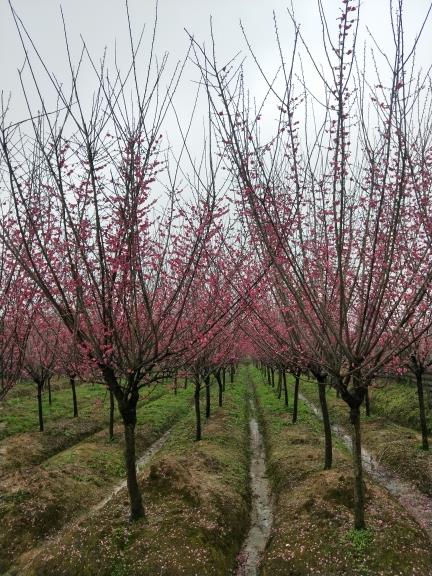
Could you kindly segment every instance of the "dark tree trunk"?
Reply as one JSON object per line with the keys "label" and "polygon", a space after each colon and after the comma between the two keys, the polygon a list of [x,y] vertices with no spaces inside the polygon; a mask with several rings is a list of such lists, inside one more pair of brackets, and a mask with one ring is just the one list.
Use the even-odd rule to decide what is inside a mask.
{"label": "dark tree trunk", "polygon": [[77,398],[75,382],[75,376],[71,376],[70,379],[70,383],[72,392],[73,406],[73,417],[78,417],[78,411]]}
{"label": "dark tree trunk", "polygon": [[44,431],[44,427],[43,410],[42,400],[43,382],[38,382],[37,385],[37,391],[38,411],[39,427],[39,431],[42,432]]}
{"label": "dark tree trunk", "polygon": [[224,367],[222,370],[222,384],[223,392],[225,392],[226,382],[226,371]]}
{"label": "dark tree trunk", "polygon": [[51,378],[48,378],[47,380],[48,394],[48,398],[49,404],[51,407],[52,403],[52,399],[51,382]]}
{"label": "dark tree trunk", "polygon": [[298,400],[299,392],[300,376],[298,372],[295,375],[294,397],[293,411],[292,422],[296,424],[298,412]]}
{"label": "dark tree trunk", "polygon": [[[137,387],[133,383],[134,374],[130,374],[130,379],[128,385],[130,391],[127,397],[118,382],[113,369],[102,364],[100,368],[107,384],[110,392],[115,396],[122,419],[124,427],[124,454],[127,477],[127,483],[130,505],[130,519],[134,521],[144,516],[144,508],[137,478],[135,446],[136,409],[139,398],[139,392]],[[113,414],[113,409],[109,411]]]}
{"label": "dark tree trunk", "polygon": [[282,370],[279,370],[278,373],[278,380],[277,391],[277,395],[278,399],[281,399],[282,389]]}
{"label": "dark tree trunk", "polygon": [[123,419],[125,442],[125,460],[127,476],[127,484],[130,502],[130,519],[134,521],[144,517],[144,509],[141,494],[138,483],[136,463],[135,444],[136,410],[136,406],[138,398],[134,399],[125,404],[119,406],[120,411]]}
{"label": "dark tree trunk", "polygon": [[114,409],[115,411],[114,396],[113,394],[110,390],[109,395],[110,400],[109,421],[109,437],[110,441],[114,441]]}
{"label": "dark tree trunk", "polygon": [[223,403],[223,388],[221,376],[221,372],[219,369],[215,374],[218,385],[218,403],[219,407],[222,407]]}
{"label": "dark tree trunk", "polygon": [[188,376],[186,376],[184,380],[184,388],[186,391],[187,387],[188,381]]}
{"label": "dark tree trunk", "polygon": [[271,385],[271,381],[270,370],[268,366],[266,366],[267,381],[269,388]]}
{"label": "dark tree trunk", "polygon": [[177,375],[175,375],[174,380],[174,394],[177,395]]}
{"label": "dark tree trunk", "polygon": [[370,400],[369,391],[369,387],[367,387],[365,395],[365,413],[368,418],[370,415]]}
{"label": "dark tree trunk", "polygon": [[205,377],[205,382],[206,402],[206,419],[209,419],[211,414],[211,404],[210,383],[210,377],[209,375]]}
{"label": "dark tree trunk", "polygon": [[284,392],[284,403],[287,408],[288,406],[288,391],[286,377],[286,373],[285,368],[282,373],[283,384]]}
{"label": "dark tree trunk", "polygon": [[275,383],[274,373],[274,369],[273,368],[269,369],[271,370],[271,377],[272,387],[274,387]]}
{"label": "dark tree trunk", "polygon": [[195,407],[196,423],[196,435],[195,437],[196,441],[200,441],[202,438],[201,417],[200,404],[200,384],[199,380],[195,381],[194,403]]}
{"label": "dark tree trunk", "polygon": [[365,504],[363,478],[362,460],[361,449],[361,437],[360,414],[360,409],[358,405],[357,407],[351,407],[350,414],[350,419],[352,427],[352,449],[354,473],[354,528],[357,530],[361,530],[365,528],[364,508]]}
{"label": "dark tree trunk", "polygon": [[232,365],[231,363],[230,370],[230,382],[233,383],[234,383],[235,368],[233,363]]}
{"label": "dark tree trunk", "polygon": [[325,376],[318,379],[318,385],[319,397],[323,421],[324,434],[325,444],[325,448],[324,469],[330,469],[332,466],[332,436],[329,415],[327,403],[326,398],[326,393]]}
{"label": "dark tree trunk", "polygon": [[426,417],[424,396],[423,381],[423,373],[421,370],[417,370],[415,375],[416,375],[417,392],[418,396],[419,408],[419,413],[421,430],[422,438],[422,450],[429,450],[428,434],[428,430]]}

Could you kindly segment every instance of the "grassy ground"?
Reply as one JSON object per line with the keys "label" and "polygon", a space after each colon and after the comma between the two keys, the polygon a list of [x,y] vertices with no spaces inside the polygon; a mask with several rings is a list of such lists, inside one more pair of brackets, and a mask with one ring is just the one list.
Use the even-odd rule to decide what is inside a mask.
{"label": "grassy ground", "polygon": [[[383,417],[403,426],[410,427],[420,431],[420,427],[418,401],[416,386],[405,382],[396,382],[380,380],[373,384],[370,390],[370,398],[371,412],[375,415]],[[432,431],[432,411],[427,408],[428,429]]]}
{"label": "grassy ground", "polygon": [[[132,524],[128,523],[128,499],[125,489],[117,494],[97,515],[65,529],[47,546],[22,558],[19,566],[13,574],[24,576],[34,575],[127,576],[194,574],[219,576],[231,574],[248,522],[248,429],[245,372],[238,376],[234,385],[228,384],[223,408],[216,410],[204,428],[204,440],[194,443],[194,418],[192,409],[176,424],[166,445],[155,457],[140,479],[147,516],[143,521]],[[111,456],[105,460],[111,468],[116,465]],[[82,466],[83,454],[76,459],[76,466]],[[89,487],[92,483],[84,479],[83,486]],[[166,399],[161,400],[161,408],[166,405]],[[213,390],[213,407],[217,404]],[[70,469],[65,476],[71,478]],[[99,463],[96,470],[104,467]],[[70,496],[70,486],[66,490]]]}
{"label": "grassy ground", "polygon": [[[113,442],[109,442],[107,429],[102,430],[44,460],[37,465],[11,470],[3,476],[0,482],[0,517],[2,524],[0,535],[0,574],[8,566],[11,561],[26,550],[31,548],[104,497],[110,487],[116,484],[124,477],[122,425],[117,424],[115,428],[115,438]],[[164,386],[154,398],[140,403],[138,408],[137,443],[137,454],[141,453],[176,421],[190,411],[191,390],[179,390],[176,396]]]}
{"label": "grassy ground", "polygon": [[[362,416],[362,437],[365,447],[386,467],[401,477],[413,483],[424,493],[432,496],[432,454],[421,450],[421,438],[418,432],[408,427],[394,423],[386,418],[382,417],[383,413],[391,413],[395,415],[398,411],[402,412],[406,400],[402,400],[398,403],[390,400],[400,391],[403,399],[405,390],[401,384],[391,385],[387,393],[389,401],[389,407],[378,410],[378,403],[373,400],[371,417]],[[331,421],[342,425],[349,429],[349,413],[346,405],[342,400],[337,398],[334,390],[328,390],[327,397]],[[300,389],[304,395],[318,406],[319,402],[316,382],[302,381]],[[384,390],[380,391],[381,395],[380,400],[382,406],[386,405],[383,399]],[[391,407],[397,404],[401,407],[396,411]],[[374,390],[372,394],[374,400],[378,391]]]}
{"label": "grassy ground", "polygon": [[[45,398],[46,425],[44,433],[40,433],[37,427],[37,409],[36,400],[27,397],[11,399],[3,404],[0,419],[5,425],[3,429],[3,438],[0,442],[1,470],[0,478],[5,473],[32,465],[38,464],[55,454],[60,452],[102,429],[108,425],[109,399],[105,387],[99,385],[87,384],[77,387],[77,391],[79,406],[79,415],[76,419],[71,416],[71,394],[69,390],[61,390],[53,396],[53,402],[51,408]],[[145,391],[139,406],[153,401],[168,392],[167,387],[161,385],[149,395]],[[118,411],[116,410],[114,419],[118,420]]]}
{"label": "grassy ground", "polygon": [[353,518],[352,473],[350,460],[345,450],[335,448],[334,455],[334,468],[329,471],[322,471],[323,447],[321,424],[300,401],[298,424],[291,424],[291,415],[276,397],[273,390],[262,383],[259,373],[255,372],[261,424],[264,432],[268,454],[268,470],[274,496],[274,523],[271,537],[262,564],[262,576],[346,576],[429,576],[432,572],[432,548],[425,534],[394,500],[384,490],[368,482],[366,487],[367,503],[366,515],[368,531],[352,532]]}
{"label": "grassy ground", "polygon": [[[20,380],[15,383],[12,389],[8,391],[7,396],[7,400],[10,400],[11,398],[29,396],[34,396],[36,387],[35,383],[29,380]],[[53,395],[57,391],[66,389],[70,389],[70,382],[68,377],[64,376],[53,376],[51,380],[51,388]],[[76,386],[82,385],[82,383],[77,379]]]}
{"label": "grassy ground", "polygon": [[[31,393],[17,396],[10,396],[0,403],[0,440],[21,433],[37,431],[39,427],[38,418],[38,409],[36,395],[36,385],[30,386]],[[52,391],[52,406],[48,402],[48,392],[43,393],[43,410],[45,422],[48,432],[56,420],[73,418],[72,391],[67,388]],[[79,413],[83,418],[94,417],[98,418],[100,410],[106,391],[105,385],[89,383],[76,385]]]}

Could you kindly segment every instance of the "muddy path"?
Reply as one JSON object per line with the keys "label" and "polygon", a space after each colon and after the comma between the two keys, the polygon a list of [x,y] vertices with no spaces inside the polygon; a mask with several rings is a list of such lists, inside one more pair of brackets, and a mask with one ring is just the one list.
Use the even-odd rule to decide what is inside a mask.
{"label": "muddy path", "polygon": [[249,421],[251,458],[250,469],[250,481],[252,505],[251,512],[251,525],[239,556],[239,565],[235,576],[258,576],[260,561],[270,535],[272,523],[272,508],[270,487],[266,472],[266,456],[263,436],[260,431],[256,414],[256,399],[250,398],[250,417]]}
{"label": "muddy path", "polygon": [[[362,460],[364,468],[371,477],[390,492],[425,531],[432,541],[432,498],[422,493],[412,484],[400,478],[382,466],[374,456],[366,449],[362,446]],[[352,441],[351,437],[343,427],[332,423],[331,428],[334,433],[347,447],[351,452],[352,448]],[[300,393],[299,396],[318,418],[322,418],[320,409]]]}

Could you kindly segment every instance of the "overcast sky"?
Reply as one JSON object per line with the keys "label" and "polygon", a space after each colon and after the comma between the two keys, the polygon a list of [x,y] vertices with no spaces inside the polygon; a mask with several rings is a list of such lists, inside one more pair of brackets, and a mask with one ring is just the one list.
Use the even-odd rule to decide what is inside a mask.
{"label": "overcast sky", "polygon": [[[277,15],[282,39],[288,52],[292,36],[292,30],[286,10],[287,0],[163,0],[159,0],[158,36],[156,50],[160,54],[168,50],[172,63],[184,57],[188,43],[185,27],[201,42],[209,43],[209,20],[212,15],[219,62],[228,59],[240,51],[247,56],[247,49],[238,24],[241,19],[263,68],[270,72],[276,69],[278,60],[273,31],[273,9]],[[79,53],[81,33],[96,60],[102,55],[105,45],[112,50],[116,42],[120,67],[127,68],[129,51],[125,5],[123,0],[64,0],[62,4],[72,48],[76,58]],[[23,21],[49,69],[61,80],[67,81],[66,52],[58,0],[13,0],[13,5]],[[0,89],[7,94],[12,91],[11,118],[20,119],[27,115],[18,80],[17,70],[23,63],[23,52],[7,0],[0,0]],[[385,0],[364,0],[361,6],[361,39],[367,39],[366,26],[372,32],[384,50],[391,54],[392,46],[389,16],[389,2]],[[317,60],[323,57],[321,33],[316,0],[293,0],[293,5],[304,36]],[[412,40],[427,11],[430,0],[405,0],[405,26],[408,43]],[[148,39],[154,15],[154,2],[150,0],[128,0],[135,33],[139,32],[144,23],[148,24]],[[192,65],[186,69],[176,103],[178,109],[186,111],[190,106],[197,72]],[[428,22],[419,52],[418,62],[425,68],[432,64],[432,22]],[[323,0],[331,24],[336,28],[336,16],[341,5],[339,0]],[[254,93],[260,94],[262,81],[254,66],[250,66],[248,84]],[[94,78],[88,69],[81,79],[85,90],[91,91]]]}

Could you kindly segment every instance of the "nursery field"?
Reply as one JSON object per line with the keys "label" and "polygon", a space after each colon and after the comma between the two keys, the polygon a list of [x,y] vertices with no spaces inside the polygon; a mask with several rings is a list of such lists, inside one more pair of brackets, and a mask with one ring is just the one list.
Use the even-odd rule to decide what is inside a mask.
{"label": "nursery field", "polygon": [[[87,384],[76,386],[80,415],[73,419],[70,409],[70,389],[53,387],[51,407],[44,395],[45,432],[38,431],[36,399],[30,394],[16,394],[1,405],[0,544],[0,574],[11,576],[64,576],[214,575],[320,575],[325,576],[432,575],[432,529],[411,511],[409,500],[396,497],[385,485],[385,476],[365,475],[365,530],[353,530],[353,474],[349,448],[334,430],[332,468],[323,470],[324,443],[321,420],[312,407],[319,404],[316,382],[302,376],[295,424],[293,420],[294,378],[287,378],[287,398],[268,382],[262,371],[248,363],[239,366],[232,381],[227,379],[223,395],[212,378],[208,397],[201,396],[202,440],[196,441],[196,409],[193,384],[167,381],[158,385],[138,403],[136,437],[138,479],[145,511],[144,517],[132,523],[129,519],[129,504],[125,481],[122,428],[115,417],[114,438],[109,439],[107,395],[102,386]],[[431,504],[432,460],[428,452],[420,450],[420,437],[415,417],[405,422],[402,417],[417,400],[403,384],[393,384],[371,391],[371,416],[362,416],[364,447],[375,456],[379,466],[417,490]],[[348,426],[345,406],[332,390],[327,390],[330,419],[339,431]],[[398,414],[398,398],[407,407]]]}
{"label": "nursery field", "polygon": [[371,2],[357,0],[188,2],[111,2],[74,0],[54,10],[49,2],[0,2],[0,25],[8,57],[1,62],[0,113],[0,576],[432,576],[432,65],[431,60],[432,0]]}

